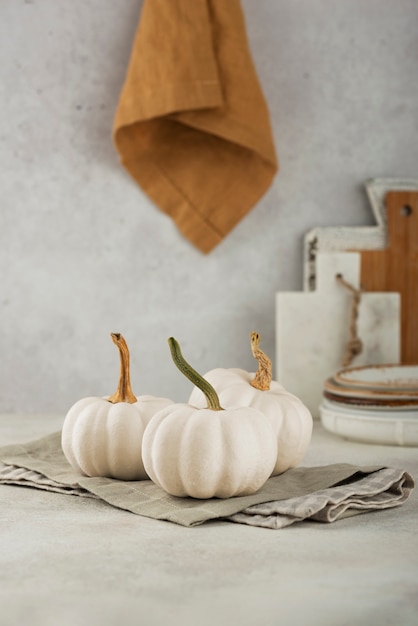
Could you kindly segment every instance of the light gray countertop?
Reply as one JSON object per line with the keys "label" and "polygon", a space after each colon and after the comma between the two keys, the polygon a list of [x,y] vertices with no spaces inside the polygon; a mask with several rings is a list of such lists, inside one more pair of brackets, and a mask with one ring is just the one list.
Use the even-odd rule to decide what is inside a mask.
{"label": "light gray countertop", "polygon": [[[226,625],[255,626],[286,625],[357,626],[414,625],[418,624],[418,486],[402,507],[344,519],[333,524],[305,522],[280,530],[271,530],[218,521],[191,528],[137,516],[95,500],[51,493],[23,487],[0,485],[0,626],[90,626],[177,625],[187,626]],[[418,479],[418,448],[370,445],[346,441],[326,432],[316,423],[311,446],[303,462],[305,466],[322,465],[338,462],[385,465],[405,469]],[[34,439],[61,429],[63,417],[4,415],[0,417],[0,446]]]}

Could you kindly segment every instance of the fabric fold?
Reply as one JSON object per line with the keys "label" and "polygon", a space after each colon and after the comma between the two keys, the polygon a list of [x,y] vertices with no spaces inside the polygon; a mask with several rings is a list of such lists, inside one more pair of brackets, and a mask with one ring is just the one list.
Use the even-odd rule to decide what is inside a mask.
{"label": "fabric fold", "polygon": [[271,184],[278,167],[267,105],[253,63],[248,43],[244,18],[239,0],[145,0],[114,122],[114,140],[123,165],[153,202],[172,219],[186,238],[204,253],[210,252],[254,206]]}
{"label": "fabric fold", "polygon": [[192,526],[217,519],[270,528],[281,528],[306,519],[329,522],[360,513],[399,506],[407,500],[414,486],[414,479],[405,470],[375,466],[362,467],[344,463],[315,467],[298,467],[269,479],[261,489],[255,494],[222,500],[216,498],[204,500],[171,496],[149,480],[139,481],[121,481],[108,478],[81,476],[69,465],[61,449],[61,433],[57,432],[36,441],[0,448],[0,484],[26,486],[59,493],[100,499],[115,507],[140,515],[155,519],[169,521],[185,526]]}
{"label": "fabric fold", "polygon": [[383,468],[364,476],[354,475],[342,485],[335,485],[323,490],[319,490],[305,496],[292,498],[280,501],[273,501],[252,506],[230,517],[231,521],[274,529],[283,528],[292,524],[306,520],[331,523],[343,518],[366,512],[381,510],[400,506],[409,496],[414,484],[412,477],[405,471],[393,468]]}

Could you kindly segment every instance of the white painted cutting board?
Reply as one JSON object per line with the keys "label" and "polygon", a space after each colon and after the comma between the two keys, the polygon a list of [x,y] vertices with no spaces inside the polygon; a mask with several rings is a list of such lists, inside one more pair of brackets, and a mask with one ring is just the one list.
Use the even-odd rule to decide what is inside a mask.
{"label": "white painted cutting board", "polygon": [[409,191],[418,191],[418,179],[392,178],[372,179],[365,182],[365,188],[376,223],[376,226],[361,226],[317,227],[312,229],[305,234],[304,241],[304,290],[313,292],[316,288],[317,271],[316,264],[316,257],[319,252],[336,252],[385,249],[388,244],[387,219],[385,201],[386,195],[390,190]]}
{"label": "white painted cutting board", "polygon": [[[306,292],[279,292],[276,296],[276,379],[289,391],[295,394],[308,406],[314,417],[318,417],[324,380],[340,369],[349,333],[349,324],[352,294],[336,281],[336,274],[341,273],[346,281],[358,289],[360,278],[360,253],[318,253],[316,260],[316,291]],[[400,297],[398,293],[362,293],[358,321],[358,334],[363,342],[363,352],[353,360],[352,366],[385,363],[400,363]]]}

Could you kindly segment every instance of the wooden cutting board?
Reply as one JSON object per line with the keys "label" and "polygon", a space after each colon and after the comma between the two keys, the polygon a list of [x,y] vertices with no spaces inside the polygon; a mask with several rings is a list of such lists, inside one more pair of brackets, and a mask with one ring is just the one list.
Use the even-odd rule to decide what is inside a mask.
{"label": "wooden cutting board", "polygon": [[391,191],[386,194],[388,245],[384,250],[361,250],[361,285],[365,292],[398,292],[401,296],[401,362],[405,364],[418,364],[418,191]]}
{"label": "wooden cutting board", "polygon": [[384,250],[388,244],[386,205],[385,201],[387,193],[391,191],[399,191],[418,192],[418,179],[400,178],[375,178],[365,181],[365,189],[376,224],[375,226],[338,226],[314,227],[305,234],[303,246],[304,264],[303,282],[305,291],[314,291],[316,287],[316,255],[321,252],[333,252],[375,250]]}

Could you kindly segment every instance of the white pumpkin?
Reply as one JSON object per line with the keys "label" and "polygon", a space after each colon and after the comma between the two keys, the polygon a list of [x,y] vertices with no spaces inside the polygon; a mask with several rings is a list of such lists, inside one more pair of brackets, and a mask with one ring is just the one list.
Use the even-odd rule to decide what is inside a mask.
{"label": "white pumpkin", "polygon": [[121,362],[121,370],[118,390],[113,396],[105,398],[99,397],[89,397],[81,399],[72,406],[65,418],[62,430],[61,445],[65,456],[74,469],[85,475],[115,478],[121,480],[143,480],[148,478],[142,461],[142,440],[146,425],[157,412],[172,403],[170,399],[144,395],[135,398],[130,385],[129,354],[126,342],[120,334],[112,333],[112,339],[119,349]]}
{"label": "white pumpkin", "polygon": [[258,491],[270,476],[276,457],[276,448],[271,427],[263,414],[256,410],[247,407],[228,410],[197,409],[187,404],[174,404],[161,411],[153,417],[146,429],[143,440],[143,459],[145,468],[151,480],[171,495],[183,497],[188,496],[201,499],[217,497],[224,498],[241,495],[248,495]]}
{"label": "white pumpkin", "polygon": [[196,384],[200,385],[207,400],[207,408],[197,409],[187,404],[174,404],[162,410],[151,419],[144,434],[142,453],[145,469],[152,480],[169,494],[182,497],[188,496],[201,499],[217,497],[224,498],[255,493],[264,484],[271,474],[277,454],[273,431],[269,419],[256,409],[246,407],[227,410],[221,408],[216,392],[205,380],[183,360],[177,341],[170,337],[169,342],[174,362],[185,375]]}
{"label": "white pumpkin", "polygon": [[[260,337],[259,333],[253,332],[251,336],[251,346],[253,353],[259,364],[256,374],[237,368],[216,368],[206,373],[204,377],[215,389],[219,396],[220,403],[226,408],[240,405],[256,408],[269,418],[275,434],[277,456],[272,475],[277,475],[299,464],[304,456],[310,444],[312,434],[313,422],[311,413],[299,398],[289,392],[277,382],[272,380],[272,373],[271,361],[259,348]],[[189,399],[189,404],[198,407],[205,406],[205,399],[199,388],[195,387]]]}

